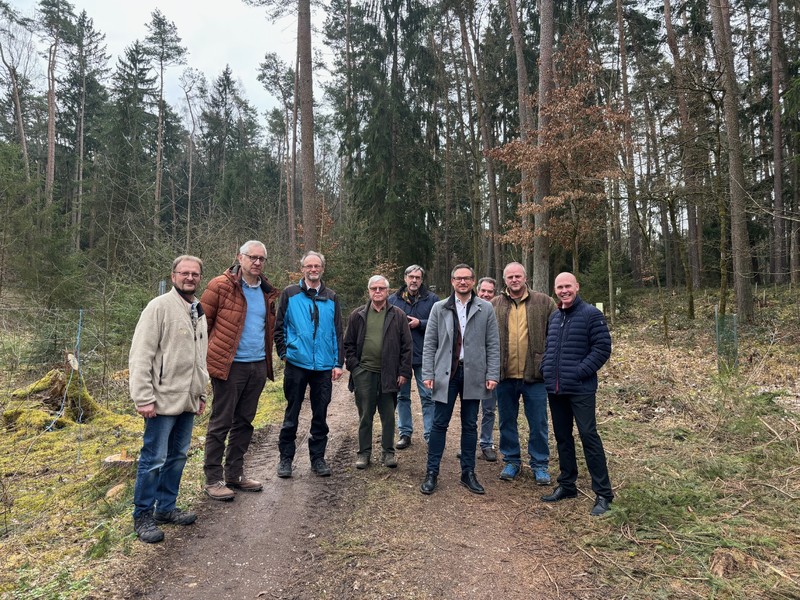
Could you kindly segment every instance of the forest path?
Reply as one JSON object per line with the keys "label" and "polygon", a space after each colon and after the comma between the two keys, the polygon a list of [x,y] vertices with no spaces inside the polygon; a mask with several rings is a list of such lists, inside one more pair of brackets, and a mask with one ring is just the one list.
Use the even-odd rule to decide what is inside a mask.
{"label": "forest path", "polygon": [[[262,493],[238,493],[234,502],[205,501],[194,507],[199,518],[192,527],[168,529],[166,540],[125,593],[125,597],[150,600],[212,598],[228,599],[405,598],[494,598],[512,599],[565,598],[598,598],[613,595],[596,583],[585,555],[557,538],[558,519],[582,519],[591,527],[590,501],[584,498],[550,507],[537,499],[547,489],[535,486],[529,468],[513,484],[497,479],[503,463],[477,460],[476,472],[487,493],[483,496],[472,495],[459,482],[458,450],[461,424],[457,409],[451,424],[436,493],[425,497],[417,490],[425,471],[426,447],[420,435],[421,419],[418,397],[413,397],[415,432],[412,447],[398,452],[399,468],[390,470],[375,462],[364,472],[354,468],[357,439],[357,413],[344,376],[335,386],[328,416],[330,432],[326,457],[334,476],[322,479],[310,471],[306,436],[311,415],[306,401],[303,406],[292,479],[276,477],[278,424],[267,429],[255,439],[248,454],[246,474],[265,483]],[[379,454],[379,418],[376,413],[374,460]]]}

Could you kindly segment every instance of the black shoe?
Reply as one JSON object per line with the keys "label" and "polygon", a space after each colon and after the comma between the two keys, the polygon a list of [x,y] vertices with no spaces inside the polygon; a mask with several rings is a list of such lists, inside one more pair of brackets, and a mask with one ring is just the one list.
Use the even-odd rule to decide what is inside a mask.
{"label": "black shoe", "polygon": [[589,513],[593,516],[600,516],[604,514],[610,510],[610,505],[612,500],[601,496],[597,496],[595,503],[593,507]]}
{"label": "black shoe", "polygon": [[311,470],[319,476],[322,477],[326,477],[331,476],[332,472],[328,466],[323,458],[318,458],[313,461],[311,466]]}
{"label": "black shoe", "polygon": [[482,448],[482,454],[485,460],[489,462],[496,462],[498,457],[497,456],[497,452],[491,447]]}
{"label": "black shoe", "polygon": [[157,526],[151,511],[134,518],[134,529],[138,537],[142,542],[149,543],[156,543],[161,542],[164,538],[164,533]]}
{"label": "black shoe", "polygon": [[571,498],[577,498],[577,491],[572,491],[568,490],[562,486],[557,486],[551,494],[542,496],[541,500],[545,502],[555,502]]}
{"label": "black shoe", "polygon": [[420,487],[420,491],[424,494],[428,495],[432,494],[435,490],[437,485],[437,480],[438,474],[433,472],[428,472],[424,481]]}
{"label": "black shoe", "polygon": [[477,494],[484,494],[485,492],[484,488],[478,481],[474,472],[475,471],[463,471],[461,478],[461,484],[465,486],[471,492]]}
{"label": "black shoe", "polygon": [[292,460],[288,458],[281,458],[279,464],[277,468],[277,476],[280,478],[292,478]]}
{"label": "black shoe", "polygon": [[161,512],[155,511],[153,514],[154,521],[158,524],[189,525],[195,522],[197,517],[195,513],[190,511],[183,511],[180,509],[176,508],[169,512]]}
{"label": "black shoe", "polygon": [[408,448],[411,444],[411,440],[410,436],[406,435],[401,435],[395,447],[395,448],[400,450]]}

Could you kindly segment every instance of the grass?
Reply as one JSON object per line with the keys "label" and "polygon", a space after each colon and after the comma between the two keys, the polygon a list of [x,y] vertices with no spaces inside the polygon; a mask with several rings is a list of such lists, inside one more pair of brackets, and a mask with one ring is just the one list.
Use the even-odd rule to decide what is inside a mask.
{"label": "grass", "polygon": [[[52,431],[43,431],[40,420],[32,423],[14,421],[0,436],[0,552],[3,558],[0,568],[0,597],[23,598],[83,598],[91,594],[102,578],[108,561],[145,552],[135,540],[131,519],[135,469],[102,468],[103,459],[124,449],[134,457],[141,447],[142,423],[128,398],[120,396],[112,399],[109,410],[103,410],[92,420],[82,424],[72,423]],[[178,504],[189,506],[201,493],[203,478],[202,468],[204,437],[209,416],[197,417]],[[258,429],[281,419],[284,403],[279,383],[269,383],[264,391],[254,423]],[[0,403],[7,411],[21,411],[25,414],[36,414],[34,400],[3,398]],[[121,484],[117,494],[107,496],[109,490]]]}
{"label": "grass", "polygon": [[[787,335],[780,344],[770,334],[775,328],[762,322],[740,329],[740,369],[723,377],[717,374],[709,323],[701,316],[694,322],[681,322],[681,333],[674,333],[669,347],[655,335],[644,335],[636,320],[623,322],[614,330],[615,356],[603,375],[598,402],[603,422],[600,428],[610,459],[610,469],[617,496],[613,510],[595,531],[583,531],[575,524],[565,523],[569,536],[600,566],[604,581],[628,597],[655,598],[693,597],[710,598],[800,598],[800,521],[797,517],[800,490],[800,418],[795,407],[779,400],[798,395],[797,366],[798,339]],[[791,290],[774,301],[775,307],[787,307],[780,329],[797,333],[800,324]]]}

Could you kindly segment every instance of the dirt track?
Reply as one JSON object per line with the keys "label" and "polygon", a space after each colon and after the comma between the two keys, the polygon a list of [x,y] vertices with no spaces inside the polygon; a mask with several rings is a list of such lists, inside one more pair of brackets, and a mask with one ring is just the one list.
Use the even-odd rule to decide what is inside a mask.
{"label": "dirt track", "polygon": [[[262,493],[238,493],[234,503],[206,501],[195,507],[199,521],[192,527],[173,529],[138,582],[128,585],[124,597],[150,600],[212,598],[237,599],[256,598],[303,599],[328,598],[609,598],[614,592],[596,585],[585,556],[557,539],[558,518],[581,518],[591,527],[586,499],[564,502],[554,508],[537,501],[542,489],[534,486],[529,471],[513,484],[496,479],[503,464],[478,461],[476,471],[487,492],[485,496],[471,495],[458,482],[459,415],[453,416],[437,492],[428,498],[417,491],[425,470],[425,446],[415,430],[415,445],[399,454],[400,468],[392,470],[374,464],[364,472],[354,470],[357,420],[351,397],[343,380],[334,386],[334,397],[329,410],[330,437],[326,457],[334,472],[332,478],[319,478],[310,471],[306,438],[310,413],[304,404],[293,479],[276,478],[278,426],[262,433],[250,448],[246,473],[264,482]],[[418,399],[414,398],[416,426],[421,427]]]}

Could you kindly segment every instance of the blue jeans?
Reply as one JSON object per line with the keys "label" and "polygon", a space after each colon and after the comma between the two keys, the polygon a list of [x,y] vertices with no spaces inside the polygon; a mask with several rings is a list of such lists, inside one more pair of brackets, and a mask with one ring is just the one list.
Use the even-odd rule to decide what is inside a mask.
{"label": "blue jeans", "polygon": [[493,390],[490,397],[481,400],[480,406],[482,415],[480,429],[480,448],[493,448],[493,432],[495,420],[495,416],[497,401],[496,391]]}
{"label": "blue jeans", "polygon": [[[413,430],[411,403],[410,392],[411,394],[411,381],[409,380],[399,389],[397,400],[397,423],[399,435],[411,437]],[[431,397],[431,390],[427,389],[423,384],[422,375],[422,366],[418,365],[413,367],[414,376],[416,380],[417,388],[420,398],[423,417],[423,437],[428,442],[434,417],[434,402]]]}
{"label": "blue jeans", "polygon": [[433,422],[430,434],[427,465],[427,472],[439,473],[439,468],[445,445],[448,426],[451,419],[457,397],[461,394],[461,472],[474,471],[475,465],[475,451],[477,440],[477,418],[480,400],[463,399],[463,366],[459,366],[453,374],[449,382],[447,403],[435,402]]}
{"label": "blue jeans", "polygon": [[549,461],[547,406],[548,402],[546,389],[544,383],[526,383],[521,379],[503,379],[496,387],[498,403],[500,439],[499,448],[506,463],[521,464],[521,452],[518,428],[519,400],[522,396],[525,414],[529,427],[528,450],[531,469],[547,469]]}
{"label": "blue jeans", "polygon": [[134,494],[134,518],[155,509],[161,512],[169,512],[175,509],[179,487],[189,448],[194,420],[194,413],[185,412],[179,415],[159,415],[153,418],[144,419],[144,429],[143,444],[139,457]]}

